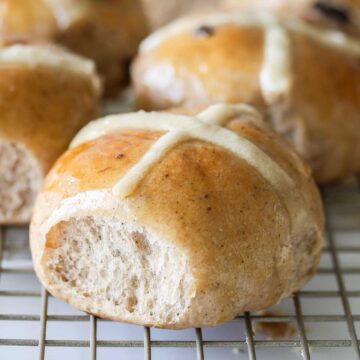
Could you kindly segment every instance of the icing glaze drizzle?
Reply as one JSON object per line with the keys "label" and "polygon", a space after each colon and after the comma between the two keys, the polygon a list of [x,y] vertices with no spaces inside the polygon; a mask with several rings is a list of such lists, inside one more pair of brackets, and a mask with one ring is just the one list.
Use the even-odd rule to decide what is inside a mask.
{"label": "icing glaze drizzle", "polygon": [[283,169],[253,143],[230,130],[222,127],[232,119],[244,116],[258,118],[259,114],[249,106],[243,105],[229,105],[220,104],[211,106],[196,117],[152,112],[148,113],[142,112],[120,115],[109,116],[91,123],[81,130],[70,145],[72,147],[112,132],[124,129],[143,129],[151,131],[161,131],[168,132],[157,140],[139,162],[114,186],[113,190],[115,195],[125,198],[131,195],[149,170],[155,164],[170,150],[181,142],[191,139],[197,139],[220,146],[245,160],[255,168],[272,183],[280,183],[291,188],[292,180]]}
{"label": "icing glaze drizzle", "polygon": [[132,167],[129,171],[113,188],[113,193],[116,195],[124,198],[130,196],[141,182],[146,173],[150,170],[153,165],[162,159],[166,152],[167,152],[180,143],[190,139],[192,135],[183,130],[174,130],[176,129],[170,131],[159,139],[143,157],[139,162]]}
{"label": "icing glaze drizzle", "polygon": [[265,35],[264,60],[260,74],[260,85],[264,99],[269,104],[277,103],[290,94],[292,87],[293,80],[292,77],[292,58],[291,53],[289,50],[291,46],[291,40],[286,30],[280,26],[274,25],[265,29]]}

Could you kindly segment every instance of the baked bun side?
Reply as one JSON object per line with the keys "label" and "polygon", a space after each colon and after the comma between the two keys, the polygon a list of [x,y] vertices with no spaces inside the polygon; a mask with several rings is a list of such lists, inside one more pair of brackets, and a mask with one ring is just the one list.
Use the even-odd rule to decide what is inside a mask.
{"label": "baked bun side", "polygon": [[81,131],[68,150],[53,167],[38,198],[31,226],[31,248],[36,272],[45,287],[55,296],[82,310],[104,318],[166,328],[212,326],[232,318],[243,310],[259,310],[271,305],[300,288],[315,273],[322,247],[323,215],[319,196],[308,169],[290,149],[268,129],[254,110],[246,106],[215,105],[195,117],[161,113],[140,113],[109,117],[91,124]]}
{"label": "baked bun side", "polygon": [[44,176],[58,156],[66,149],[74,134],[89,121],[96,117],[100,91],[100,81],[95,71],[93,62],[68,53],[63,50],[45,45],[15,45],[0,49],[0,141],[2,150],[0,154],[1,203],[0,220],[1,224],[29,222],[35,196],[39,189]]}
{"label": "baked bun side", "polygon": [[[242,102],[250,103],[259,109],[278,132],[289,140],[312,168],[316,180],[320,183],[335,182],[360,171],[359,123],[360,97],[356,79],[360,79],[360,70],[357,59],[360,53],[360,41],[338,32],[321,30],[301,21],[258,11],[245,12],[221,13],[183,19],[173,23],[155,32],[142,43],[139,54],[132,67],[132,76],[138,107],[148,110],[159,110],[174,107],[204,107],[217,102],[235,103]],[[324,62],[318,60],[327,58]]]}

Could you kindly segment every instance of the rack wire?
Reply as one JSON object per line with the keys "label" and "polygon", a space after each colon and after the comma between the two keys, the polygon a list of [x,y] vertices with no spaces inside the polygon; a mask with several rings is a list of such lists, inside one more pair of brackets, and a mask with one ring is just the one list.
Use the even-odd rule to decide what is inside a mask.
{"label": "rack wire", "polygon": [[[28,239],[27,229],[21,229],[21,241],[12,242],[10,234],[14,229],[10,227],[0,227],[0,300],[6,298],[17,299],[40,298],[39,314],[3,313],[0,301],[0,330],[3,322],[10,322],[14,324],[26,322],[36,322],[40,325],[37,339],[17,337],[8,338],[0,334],[0,358],[2,349],[10,347],[22,347],[24,352],[30,347],[37,348],[37,358],[41,360],[47,359],[47,349],[52,348],[88,348],[87,358],[93,360],[101,358],[98,353],[100,348],[113,348],[120,357],[125,348],[143,348],[143,358],[148,360],[154,357],[154,348],[176,348],[180,353],[185,348],[193,349],[193,358],[200,360],[207,358],[207,349],[238,349],[242,358],[257,359],[260,349],[276,349],[281,356],[283,349],[292,349],[298,353],[299,357],[306,360],[311,359],[316,349],[325,349],[331,352],[338,348],[346,348],[349,359],[360,359],[360,341],[357,333],[360,323],[360,314],[355,314],[351,305],[352,298],[360,301],[360,262],[347,267],[341,257],[348,254],[360,257],[360,193],[358,184],[353,182],[345,186],[322,189],[327,219],[326,233],[327,243],[323,253],[329,258],[330,267],[320,266],[317,276],[334,276],[336,283],[336,290],[312,289],[305,289],[293,295],[291,302],[292,311],[285,314],[270,314],[248,313],[241,314],[233,321],[241,323],[244,334],[237,340],[205,339],[203,329],[193,329],[193,340],[180,340],[176,338],[176,332],[170,332],[175,339],[169,340],[152,339],[153,329],[143,327],[143,339],[135,340],[124,339],[110,340],[98,338],[98,323],[106,321],[87,314],[69,315],[48,314],[48,306],[51,295],[43,288],[39,291],[35,289],[3,289],[2,278],[5,274],[11,274],[14,280],[25,274],[33,274],[33,268],[15,265],[10,261],[3,261],[5,253],[28,252]],[[59,338],[47,339],[47,330],[50,322],[88,322],[88,340],[76,340]],[[297,336],[283,339],[259,338],[254,334],[257,323],[278,324],[291,324],[296,328]],[[346,325],[345,338],[309,339],[309,323],[321,324],[340,323]],[[303,314],[303,301],[315,299],[322,300],[325,305],[336,299],[341,302],[342,313],[321,313]],[[355,243],[349,245],[338,240],[338,232],[354,234]],[[347,275],[356,278],[351,289],[348,289]]]}

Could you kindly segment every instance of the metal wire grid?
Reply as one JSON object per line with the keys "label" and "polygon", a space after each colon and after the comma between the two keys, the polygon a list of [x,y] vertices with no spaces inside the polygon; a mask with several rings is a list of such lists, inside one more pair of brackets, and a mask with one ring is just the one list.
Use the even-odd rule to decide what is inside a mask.
{"label": "metal wire grid", "polygon": [[[38,359],[42,360],[46,359],[46,347],[84,347],[89,348],[89,358],[93,360],[97,359],[97,347],[104,347],[118,348],[135,347],[144,348],[144,358],[148,360],[152,358],[152,349],[156,347],[191,348],[196,349],[196,358],[200,360],[205,359],[204,348],[235,348],[246,351],[250,360],[256,360],[258,348],[295,348],[300,349],[302,358],[306,360],[311,359],[310,348],[328,348],[345,347],[352,348],[355,359],[360,359],[360,341],[357,335],[354,321],[360,321],[360,315],[352,315],[349,298],[360,298],[360,290],[347,291],[344,280],[344,274],[360,274],[360,267],[341,267],[339,260],[339,253],[360,253],[360,246],[336,246],[334,239],[334,230],[340,228],[344,231],[349,230],[360,230],[360,221],[353,224],[334,225],[334,217],[327,212],[327,246],[323,251],[329,254],[334,268],[319,268],[319,274],[335,274],[338,290],[334,291],[301,291],[293,295],[292,301],[295,311],[295,315],[286,315],[266,316],[251,314],[247,312],[237,317],[238,321],[243,321],[245,326],[245,340],[233,341],[214,340],[210,341],[203,340],[202,329],[194,329],[194,341],[155,341],[151,339],[151,328],[144,327],[144,341],[128,340],[97,340],[97,318],[91,315],[48,315],[48,300],[51,295],[43,288],[41,292],[31,291],[0,291],[0,297],[41,297],[41,310],[39,315],[0,314],[0,320],[21,321],[41,321],[39,339],[0,339],[0,346],[25,346],[38,347]],[[89,340],[47,340],[46,335],[48,321],[83,321],[89,323]],[[346,322],[350,340],[308,340],[306,331],[305,322],[345,322]],[[293,323],[296,327],[300,339],[272,340],[256,340],[254,335],[253,324],[260,321],[273,323],[286,322]],[[301,298],[321,298],[325,300],[337,297],[341,298],[344,315],[302,315]],[[9,229],[3,226],[0,230],[0,274],[5,273],[19,274],[32,273],[33,269],[26,269],[2,266],[3,251]],[[355,199],[352,193],[346,196],[354,201],[346,204],[344,211],[353,215],[360,215],[360,195]],[[327,203],[327,195],[333,193],[334,189],[323,191],[325,203]],[[335,190],[340,198],[344,195],[341,191]]]}

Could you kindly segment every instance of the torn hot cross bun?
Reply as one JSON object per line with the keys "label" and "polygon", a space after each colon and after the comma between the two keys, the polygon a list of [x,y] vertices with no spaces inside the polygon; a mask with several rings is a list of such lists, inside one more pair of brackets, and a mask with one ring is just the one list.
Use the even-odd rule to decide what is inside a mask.
{"label": "torn hot cross bun", "polygon": [[21,223],[29,223],[35,197],[40,189],[43,177],[57,158],[67,147],[69,143],[78,130],[97,115],[97,110],[100,93],[100,81],[95,71],[95,64],[91,61],[68,52],[55,46],[42,44],[10,44],[0,47],[0,224]]}
{"label": "torn hot cross bun", "polygon": [[179,20],[155,32],[142,43],[139,54],[132,68],[132,76],[139,108],[160,110],[178,106],[182,107],[203,106],[218,102],[236,103],[245,102],[257,107],[276,131],[288,139],[313,169],[316,180],[320,183],[327,183],[341,180],[360,171],[360,41],[338,32],[322,30],[299,20],[281,17],[268,12],[251,11],[243,12],[221,13]]}
{"label": "torn hot cross bun", "polygon": [[36,273],[50,293],[81,310],[108,319],[165,328],[177,328],[212,326],[230,319],[243,311],[260,310],[278,302],[303,286],[316,271],[323,243],[323,214],[319,194],[308,169],[291,149],[263,123],[260,115],[248,105],[212,105],[195,116],[165,113],[136,113],[111,116],[91,123],[81,131],[73,141],[71,147],[54,166],[37,201],[31,228],[31,247]]}

